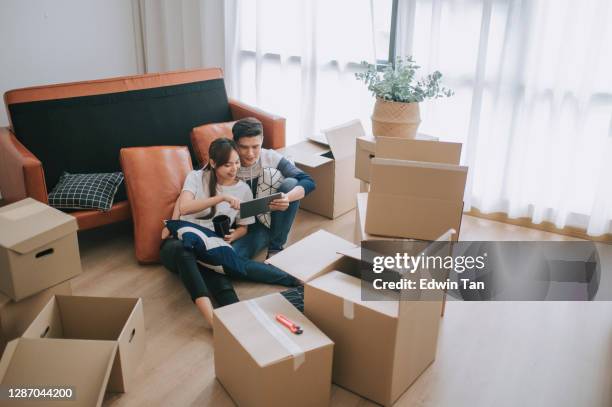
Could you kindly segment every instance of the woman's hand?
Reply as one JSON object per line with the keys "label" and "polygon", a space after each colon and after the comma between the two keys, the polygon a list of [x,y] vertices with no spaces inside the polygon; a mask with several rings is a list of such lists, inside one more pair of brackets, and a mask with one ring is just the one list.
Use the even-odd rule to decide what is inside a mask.
{"label": "woman's hand", "polygon": [[231,229],[231,233],[224,236],[224,240],[229,243],[231,243],[239,238],[237,232],[237,230]]}
{"label": "woman's hand", "polygon": [[228,202],[231,208],[238,210],[240,209],[240,200],[234,197],[227,195],[222,195],[223,201]]}
{"label": "woman's hand", "polygon": [[170,235],[170,232],[167,227],[165,227],[162,229],[161,238],[163,240],[167,239]]}
{"label": "woman's hand", "polygon": [[243,225],[239,225],[236,229],[230,229],[230,234],[224,236],[224,240],[229,243],[231,243],[245,236],[248,230],[247,226]]}

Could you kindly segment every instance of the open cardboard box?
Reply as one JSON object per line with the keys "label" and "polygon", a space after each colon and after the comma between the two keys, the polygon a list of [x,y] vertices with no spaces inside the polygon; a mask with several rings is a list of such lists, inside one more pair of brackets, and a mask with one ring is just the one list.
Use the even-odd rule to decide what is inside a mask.
{"label": "open cardboard box", "polygon": [[82,272],[76,231],[78,227],[74,217],[30,198],[0,208],[0,290],[12,299],[18,301],[69,279]]}
{"label": "open cardboard box", "polygon": [[[360,273],[361,248],[339,237],[325,231],[320,230],[288,247],[280,253],[270,258],[268,262],[305,282],[305,315],[336,344],[334,349],[333,382],[380,404],[390,405],[407,389],[435,358],[440,313],[443,306],[444,292],[428,297],[428,301],[399,301],[399,295],[387,301],[362,301]],[[414,247],[420,250],[426,246],[428,242],[415,242]],[[448,231],[443,238],[451,235]]]}
{"label": "open cardboard box", "polygon": [[337,217],[355,208],[355,195],[359,190],[359,182],[353,176],[355,161],[355,148],[356,138],[365,134],[362,126],[358,119],[333,128],[323,131],[327,144],[317,142],[309,140],[278,150],[283,155],[287,158],[294,161],[296,166],[311,176],[316,184],[316,189],[300,201],[300,208],[313,212],[332,219]]}
{"label": "open cardboard box", "polygon": [[392,158],[422,161],[443,162],[459,164],[461,149],[461,143],[439,142],[437,137],[421,134],[417,134],[416,139],[408,139],[381,137],[375,137],[371,135],[363,136],[358,138],[356,144],[356,155],[355,170],[354,177],[364,182],[369,183],[371,179],[370,172],[371,159],[375,157],[386,158]]}
{"label": "open cardboard box", "polygon": [[117,353],[112,367],[107,390],[111,392],[126,392],[135,370],[143,355],[145,338],[144,319],[142,302],[141,298],[120,298],[98,297],[70,296],[57,295],[50,300],[24,333],[23,338],[59,338],[68,340],[79,339],[112,341],[118,345]]}
{"label": "open cardboard box", "polygon": [[43,308],[54,295],[72,295],[70,279],[29,297],[18,302],[13,301],[7,296],[0,293],[0,352],[3,350],[7,342],[21,336]]}
{"label": "open cardboard box", "polygon": [[[329,404],[331,384],[333,342],[279,293],[265,296],[215,309],[214,329],[215,374],[236,404],[242,406],[324,406]],[[301,327],[303,333],[299,335],[293,334],[275,319],[277,314],[282,314]]]}
{"label": "open cardboard box", "polygon": [[73,398],[61,400],[45,399],[47,400],[17,399],[3,401],[1,405],[12,406],[38,406],[48,405],[60,407],[97,407],[102,405],[105,391],[117,349],[116,341],[90,340],[73,340],[20,338],[9,342],[0,362],[0,385],[4,387],[23,388],[29,388],[39,386],[62,388],[70,387],[73,391]]}

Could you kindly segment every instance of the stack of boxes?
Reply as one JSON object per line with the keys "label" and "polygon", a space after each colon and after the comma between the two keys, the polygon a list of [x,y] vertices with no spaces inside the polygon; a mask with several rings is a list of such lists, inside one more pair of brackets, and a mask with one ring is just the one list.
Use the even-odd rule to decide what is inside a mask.
{"label": "stack of boxes", "polygon": [[[23,388],[43,385],[47,388],[64,389],[54,393],[74,406],[101,406],[105,391],[125,392],[143,355],[145,333],[142,300],[138,298],[72,297],[70,280],[81,272],[76,218],[29,198],[0,208],[0,326],[4,351],[0,365],[0,385],[15,388]],[[26,399],[10,404],[19,405],[21,401],[27,405]],[[46,400],[55,400],[47,395]]]}
{"label": "stack of boxes", "polygon": [[[336,384],[382,405],[392,405],[435,359],[441,310],[446,296],[442,290],[428,292],[425,300],[401,300],[413,292],[382,293],[378,292],[376,302],[363,292],[369,287],[360,280],[361,247],[325,231],[319,230],[287,248],[266,261],[305,283],[303,316],[278,294],[225,307],[215,312],[215,366],[217,378],[237,404],[243,406],[280,405],[325,405],[329,402],[330,378]],[[333,218],[351,206],[343,204],[350,198],[356,203],[355,241],[411,239],[428,240],[457,240],[460,227],[467,168],[459,165],[462,144],[441,142],[425,135],[416,140],[366,137],[360,124],[349,124],[325,134],[336,161],[325,175],[319,173],[316,165],[329,150],[311,141],[285,149],[283,153],[294,157],[297,165],[313,176],[324,189],[317,201],[328,200],[325,211],[317,209],[305,200],[306,209]],[[355,147],[354,176],[364,183],[360,194],[344,167],[347,146]],[[301,335],[294,335],[275,319],[285,313],[304,330]],[[344,140],[344,148],[339,147],[339,140]]]}

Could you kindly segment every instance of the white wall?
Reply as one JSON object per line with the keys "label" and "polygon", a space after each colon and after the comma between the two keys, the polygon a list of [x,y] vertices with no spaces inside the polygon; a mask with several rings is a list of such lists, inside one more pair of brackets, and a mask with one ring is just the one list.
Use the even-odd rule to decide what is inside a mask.
{"label": "white wall", "polygon": [[[133,1],[129,0],[0,0],[0,93],[17,88],[54,83],[96,79],[108,77],[137,74],[141,68],[141,51],[138,47],[139,41],[133,15]],[[4,107],[0,111],[0,125],[6,125],[8,121]]]}

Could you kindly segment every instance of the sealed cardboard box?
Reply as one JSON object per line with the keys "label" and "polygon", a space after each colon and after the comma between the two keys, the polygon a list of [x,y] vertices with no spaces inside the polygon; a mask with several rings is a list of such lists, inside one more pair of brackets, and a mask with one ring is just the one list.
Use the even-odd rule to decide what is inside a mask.
{"label": "sealed cardboard box", "polygon": [[[370,171],[371,159],[375,157],[386,158],[393,158],[423,161],[431,161],[425,158],[433,156],[443,160],[447,155],[449,150],[454,151],[458,145],[460,157],[461,144],[457,143],[438,143],[438,138],[419,133],[414,140],[410,139],[402,139],[382,137],[375,137],[371,135],[363,136],[358,138],[356,143],[355,178],[359,179],[364,182],[370,182]],[[427,148],[420,147],[415,150],[414,147],[419,145],[420,141],[429,142]],[[428,155],[422,156],[423,150],[429,151]],[[432,160],[435,162],[447,162],[445,161],[440,161]],[[446,145],[440,148],[439,145]],[[390,154],[390,156],[385,156],[385,154]],[[459,164],[458,159],[455,164]],[[383,144],[382,150],[380,144]],[[441,154],[439,150],[443,150]]]}
{"label": "sealed cardboard box", "polygon": [[359,190],[359,182],[353,176],[355,161],[355,148],[356,138],[365,134],[360,121],[356,120],[324,131],[323,132],[328,144],[308,140],[285,148],[278,151],[289,159],[294,161],[296,166],[311,176],[316,184],[316,189],[300,201],[300,208],[325,216],[332,219],[337,217],[355,208],[355,195]]}
{"label": "sealed cardboard box", "polygon": [[460,230],[463,206],[463,197],[467,175],[467,167],[448,164],[378,158],[373,158],[372,163],[372,181],[367,206],[365,230],[368,234],[395,237],[429,240],[435,240],[449,229]]}
{"label": "sealed cardboard box", "polygon": [[145,337],[142,301],[140,298],[122,298],[67,296],[58,295],[51,299],[24,333],[23,338],[60,338],[69,340],[80,339],[113,341],[117,343],[118,349],[108,383],[108,392],[126,392],[135,370],[143,355]]}
{"label": "sealed cardboard box", "polygon": [[72,292],[70,280],[68,280],[18,302],[12,300],[4,294],[0,294],[0,353],[7,342],[21,336],[43,308],[54,295],[71,295]]}
{"label": "sealed cardboard box", "polygon": [[[215,309],[214,328],[215,375],[237,405],[262,407],[275,406],[327,406],[330,398],[333,342],[280,294],[273,294],[266,296]],[[275,319],[280,313],[301,327],[303,332],[298,335],[292,333]]]}
{"label": "sealed cardboard box", "polygon": [[0,208],[0,290],[14,300],[20,300],[73,277],[82,272],[76,231],[78,227],[75,218],[69,215],[30,198]]}
{"label": "sealed cardboard box", "polygon": [[442,292],[438,300],[418,301],[398,301],[398,297],[383,301],[362,301],[361,281],[355,277],[339,271],[333,271],[307,283],[305,287],[305,315],[334,342],[333,382],[372,401],[388,406],[393,404],[435,359],[439,327]]}
{"label": "sealed cardboard box", "polygon": [[[0,362],[0,383],[1,387],[30,388],[39,386],[62,389],[70,388],[72,393],[70,398],[49,398],[36,400],[28,399],[13,399],[9,401],[4,401],[2,405],[13,406],[22,406],[49,405],[61,407],[86,407],[101,406],[113,362],[117,349],[117,343],[113,341],[85,340],[75,340],[20,338],[9,342]],[[64,392],[57,392],[56,396],[67,396]]]}
{"label": "sealed cardboard box", "polygon": [[357,247],[356,245],[350,242],[324,230],[319,230],[286,248],[266,261],[268,263],[277,267],[303,282],[309,281],[335,269],[344,268],[347,261],[346,256],[338,253],[340,251]]}

